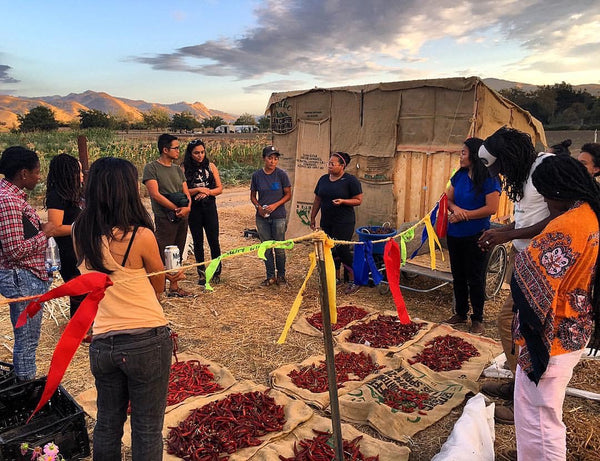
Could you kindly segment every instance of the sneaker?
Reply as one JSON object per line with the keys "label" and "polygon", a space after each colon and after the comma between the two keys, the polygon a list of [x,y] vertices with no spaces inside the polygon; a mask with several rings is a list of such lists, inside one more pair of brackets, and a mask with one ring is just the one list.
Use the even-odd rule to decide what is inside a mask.
{"label": "sneaker", "polygon": [[484,328],[483,323],[479,321],[473,320],[469,331],[473,334],[479,335],[483,334],[484,330]]}
{"label": "sneaker", "polygon": [[499,382],[487,382],[482,385],[481,390],[484,393],[490,396],[512,401],[514,397],[514,380],[509,381]]}
{"label": "sneaker", "polygon": [[361,287],[362,286],[357,285],[350,281],[344,291],[344,294],[349,295],[353,294],[359,291]]}
{"label": "sneaker", "polygon": [[441,323],[452,325],[467,323],[467,318],[462,316],[458,314],[456,314]]}
{"label": "sneaker", "polygon": [[212,283],[210,284],[216,285],[220,283],[221,279],[220,280],[220,275],[217,274],[213,276],[210,282]]}
{"label": "sneaker", "polygon": [[276,279],[273,276],[272,278],[268,278],[263,281],[260,285],[263,286],[269,286],[273,285],[277,283]]}
{"label": "sneaker", "polygon": [[505,405],[496,405],[495,408],[494,417],[495,421],[499,424],[514,425],[514,408],[512,400],[511,402]]}
{"label": "sneaker", "polygon": [[204,279],[199,279],[198,281],[198,285],[203,286],[205,286],[206,282],[206,280]]}

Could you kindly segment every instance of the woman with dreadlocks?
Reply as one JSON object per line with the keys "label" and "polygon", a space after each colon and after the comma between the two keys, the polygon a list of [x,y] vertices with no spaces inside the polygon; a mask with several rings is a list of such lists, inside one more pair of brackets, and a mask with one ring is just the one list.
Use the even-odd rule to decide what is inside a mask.
{"label": "woman with dreadlocks", "polygon": [[[479,156],[486,165],[491,175],[501,174],[503,178],[503,187],[509,197],[514,203],[514,222],[506,226],[485,231],[480,238],[478,243],[484,251],[512,240],[512,249],[518,253],[526,248],[531,238],[538,234],[550,220],[550,212],[543,198],[532,183],[531,174],[545,159],[554,155],[550,153],[537,154],[529,135],[514,129],[503,127],[486,139],[479,150]],[[513,424],[513,397],[514,381],[497,383],[491,382],[482,385],[482,391],[489,395],[507,400],[507,405],[495,405],[495,421],[502,424]],[[513,298],[509,295],[501,309],[498,319],[498,329],[508,366],[514,375],[516,368],[516,356],[514,352],[511,330],[513,315]]]}
{"label": "woman with dreadlocks", "polygon": [[515,383],[515,427],[518,459],[564,460],[566,456],[566,428],[562,420],[562,407],[567,385],[587,343],[595,354],[600,347],[600,275],[598,268],[600,217],[600,192],[595,182],[581,163],[571,157],[553,156],[541,163],[532,174],[533,184],[556,216],[545,228],[515,259],[515,270],[511,284],[516,315],[513,331],[514,340],[520,347]]}
{"label": "woman with dreadlocks", "polygon": [[[60,273],[62,278],[66,282],[80,275],[77,265],[71,234],[71,226],[81,211],[82,184],[83,178],[81,166],[77,159],[67,154],[59,154],[51,160],[47,178],[46,201],[46,207],[48,211],[48,220],[56,226],[55,239],[58,246],[61,263]],[[70,297],[70,317],[74,315],[84,297]]]}

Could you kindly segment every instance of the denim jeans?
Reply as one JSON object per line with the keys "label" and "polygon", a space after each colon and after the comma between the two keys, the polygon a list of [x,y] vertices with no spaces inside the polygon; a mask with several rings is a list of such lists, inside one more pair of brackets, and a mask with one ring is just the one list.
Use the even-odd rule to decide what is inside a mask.
{"label": "denim jeans", "polygon": [[[208,198],[199,202],[193,202],[188,222],[193,241],[195,259],[197,263],[205,262],[204,251],[204,233],[206,233],[206,237],[210,250],[212,260],[221,255],[219,240],[219,225],[217,209],[214,199]],[[198,266],[197,270],[200,280],[205,280],[205,272],[206,266]],[[221,275],[221,265],[220,263],[214,275]]]}
{"label": "denim jeans", "polygon": [[[286,218],[265,218],[258,216],[256,218],[256,224],[259,237],[262,242],[269,240],[281,241],[285,240],[286,222]],[[285,277],[285,267],[286,257],[284,249],[274,249],[275,257],[273,255],[273,249],[268,249],[265,254],[266,277],[269,279],[275,277],[275,266],[276,268],[278,277]]]}
{"label": "denim jeans", "polygon": [[[28,318],[25,325],[17,329],[15,325],[20,315],[30,302],[10,303],[10,316],[14,334],[13,363],[16,376],[21,380],[30,380],[36,377],[36,351],[39,339],[43,313],[43,308],[34,317]],[[0,294],[8,298],[13,298],[41,294],[47,292],[51,282],[42,280],[26,269],[6,269],[0,271]]]}
{"label": "denim jeans", "polygon": [[93,439],[93,459],[101,461],[120,461],[123,426],[127,416],[128,403],[131,402],[132,459],[148,461],[162,460],[163,452],[162,434],[173,345],[169,329],[165,327],[159,327],[141,334],[121,334],[102,339],[93,339],[89,349],[90,365],[97,391],[97,418]]}

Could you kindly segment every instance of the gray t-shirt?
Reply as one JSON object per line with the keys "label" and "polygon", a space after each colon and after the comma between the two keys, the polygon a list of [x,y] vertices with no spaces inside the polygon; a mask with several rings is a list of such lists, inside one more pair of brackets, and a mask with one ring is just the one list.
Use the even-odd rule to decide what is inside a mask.
{"label": "gray t-shirt", "polygon": [[[258,201],[260,205],[270,205],[280,200],[284,195],[284,188],[292,187],[287,172],[276,167],[272,174],[266,174],[262,168],[253,173],[251,181],[251,190],[257,192]],[[285,206],[281,205],[271,213],[270,218],[286,218],[286,213]],[[256,215],[259,216],[257,211]]]}
{"label": "gray t-shirt", "polygon": [[[178,165],[173,164],[169,167],[163,165],[156,160],[145,165],[142,180],[144,184],[149,180],[156,180],[158,184],[160,194],[165,195],[178,192],[183,192],[183,184],[185,181],[184,173]],[[167,217],[166,209],[153,200],[151,200],[152,209],[155,217]]]}

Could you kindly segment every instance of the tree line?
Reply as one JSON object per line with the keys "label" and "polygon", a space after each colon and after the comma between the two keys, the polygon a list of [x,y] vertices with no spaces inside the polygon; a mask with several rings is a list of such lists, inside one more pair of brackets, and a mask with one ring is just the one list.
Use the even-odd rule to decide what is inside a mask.
{"label": "tree line", "polygon": [[[219,126],[228,124],[221,116],[213,116],[198,120],[191,112],[185,111],[171,115],[166,110],[159,108],[153,108],[146,112],[141,112],[142,120],[133,121],[124,115],[112,115],[96,109],[79,110],[78,119],[66,125],[75,128],[104,128],[118,130],[140,129],[144,130],[153,129],[169,129],[180,132],[201,129],[213,129]],[[53,111],[48,107],[40,105],[23,114],[17,114],[19,126],[12,130],[21,132],[42,131],[49,131],[58,129],[61,125],[57,120]],[[270,118],[262,116],[257,120],[250,113],[244,113],[235,120],[234,125],[257,125],[260,131],[267,131],[270,127]]]}
{"label": "tree line", "polygon": [[595,96],[585,90],[575,90],[573,86],[564,82],[551,85],[542,85],[531,91],[527,91],[517,88],[501,89],[500,94],[529,112],[542,123],[547,130],[586,130],[600,128],[600,97]]}

